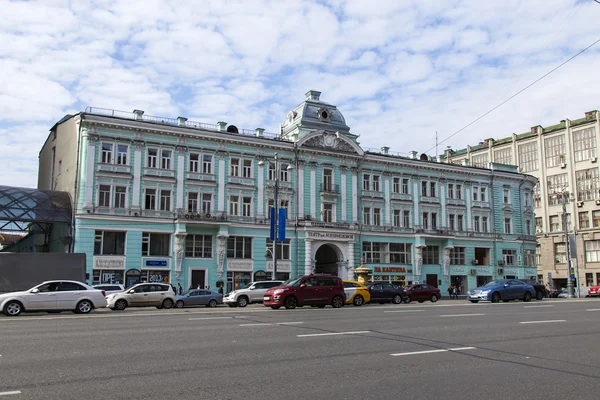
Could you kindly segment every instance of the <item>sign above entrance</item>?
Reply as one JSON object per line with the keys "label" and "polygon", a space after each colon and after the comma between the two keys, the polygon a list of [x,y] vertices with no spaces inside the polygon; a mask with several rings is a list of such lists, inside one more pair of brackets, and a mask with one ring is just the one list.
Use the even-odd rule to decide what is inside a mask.
{"label": "sign above entrance", "polygon": [[328,232],[314,232],[308,231],[306,235],[310,238],[338,239],[349,240],[355,239],[353,234],[347,234]]}
{"label": "sign above entrance", "polygon": [[379,267],[375,266],[374,268],[374,272],[379,273],[412,273],[412,270],[407,270],[407,268],[403,267]]}

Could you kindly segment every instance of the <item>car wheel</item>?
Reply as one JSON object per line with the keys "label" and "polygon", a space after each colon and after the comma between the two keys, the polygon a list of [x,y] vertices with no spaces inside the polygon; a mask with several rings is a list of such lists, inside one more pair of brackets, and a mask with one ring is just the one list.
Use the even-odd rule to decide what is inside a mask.
{"label": "car wheel", "polygon": [[78,313],[85,314],[90,313],[93,309],[94,307],[92,303],[88,300],[82,300],[77,304],[76,308],[76,312]]}
{"label": "car wheel", "polygon": [[501,300],[501,296],[500,293],[496,292],[494,292],[492,296],[491,302],[492,301],[493,303],[497,303]]}
{"label": "car wheel", "polygon": [[434,294],[434,295],[431,296],[431,302],[435,303],[436,301],[437,303],[438,297],[438,296]]}
{"label": "car wheel", "polygon": [[23,311],[23,307],[21,303],[18,301],[9,301],[5,306],[3,310],[3,313],[7,316],[17,316]]}
{"label": "car wheel", "polygon": [[117,310],[121,311],[126,309],[128,304],[126,300],[120,299],[122,300],[117,300],[117,301],[114,306],[113,310]]}
{"label": "car wheel", "polygon": [[411,298],[412,297],[408,296],[404,299],[404,303],[408,304],[409,303],[411,302]]}
{"label": "car wheel", "polygon": [[395,304],[401,304],[402,300],[402,297],[398,294],[396,294],[392,299],[392,303]]}
{"label": "car wheel", "polygon": [[248,298],[245,296],[240,296],[237,301],[237,305],[242,308],[247,306],[248,304]]}
{"label": "car wheel", "polygon": [[340,296],[335,296],[332,300],[332,304],[333,308],[339,308],[343,307],[344,303],[344,299]]}
{"label": "car wheel", "polygon": [[[538,300],[542,300],[544,297],[543,293],[539,292],[537,292],[536,295],[536,299]],[[585,296],[588,297],[590,296]]]}
{"label": "car wheel", "polygon": [[531,293],[527,291],[528,292],[525,292],[523,300],[525,302],[530,302],[532,298],[532,297]]}
{"label": "car wheel", "polygon": [[285,303],[284,305],[286,309],[295,309],[297,305],[297,300],[295,297],[291,296],[290,296],[286,298]]}
{"label": "car wheel", "polygon": [[360,295],[356,295],[353,300],[353,305],[356,306],[362,306],[364,303],[364,298]]}
{"label": "car wheel", "polygon": [[162,303],[162,307],[165,309],[169,309],[173,307],[174,305],[174,304],[173,300],[166,298]]}
{"label": "car wheel", "polygon": [[271,306],[272,309],[276,310],[280,309],[280,306]]}
{"label": "car wheel", "polygon": [[182,300],[178,300],[176,303],[176,308],[184,308],[184,302]]}
{"label": "car wheel", "polygon": [[211,308],[213,308],[217,306],[217,301],[215,299],[211,299],[208,304],[207,306]]}
{"label": "car wheel", "polygon": [[480,301],[476,300],[470,300],[471,303],[477,303]]}

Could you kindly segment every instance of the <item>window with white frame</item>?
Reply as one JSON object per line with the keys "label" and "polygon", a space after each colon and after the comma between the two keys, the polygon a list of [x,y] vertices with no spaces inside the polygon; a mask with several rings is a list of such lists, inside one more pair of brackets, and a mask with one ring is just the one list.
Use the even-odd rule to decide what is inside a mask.
{"label": "window with white frame", "polygon": [[110,207],[110,202],[111,186],[109,185],[102,185],[102,183],[99,187],[98,206],[101,207]]}
{"label": "window with white frame", "polygon": [[592,227],[596,228],[599,227],[600,227],[600,210],[595,210],[593,211],[592,212]]}
{"label": "window with white frame", "polygon": [[573,141],[575,162],[591,160],[590,159],[597,156],[596,149],[597,144],[596,141],[596,136],[595,127],[588,128],[576,131],[573,132]]}
{"label": "window with white frame", "polygon": [[212,174],[213,168],[213,155],[209,154],[203,154],[202,157],[202,173],[207,174]]}
{"label": "window with white frame", "polygon": [[120,165],[127,165],[128,163],[128,156],[129,146],[124,144],[117,144],[117,154],[116,163]]}
{"label": "window with white frame", "polygon": [[503,202],[506,206],[507,205],[511,204],[511,192],[510,188],[504,188],[503,191]]}
{"label": "window with white frame", "polygon": [[510,234],[511,232],[512,234],[512,218],[504,218],[504,233]]}
{"label": "window with white frame", "polygon": [[243,159],[243,163],[242,176],[245,178],[251,178],[252,176],[252,160]]}
{"label": "window with white frame", "polygon": [[322,221],[325,222],[334,222],[333,217],[334,203],[328,202],[323,202],[322,205],[323,209],[322,210]]}
{"label": "window with white frame", "polygon": [[454,197],[454,184],[450,183],[448,185],[448,198],[453,199]]}
{"label": "window with white frame", "polygon": [[372,190],[375,191],[379,192],[381,191],[380,182],[380,178],[382,178],[378,175],[373,175],[372,178]]}
{"label": "window with white frame", "polygon": [[600,262],[600,240],[588,240],[584,242],[584,243],[586,262]]}
{"label": "window with white frame", "polygon": [[116,231],[112,231],[96,230],[94,238],[94,255],[125,255],[126,232]]}
{"label": "window with white frame", "polygon": [[115,186],[114,203],[114,208],[121,209],[125,209],[126,207],[126,200],[127,188],[124,186]]}
{"label": "window with white frame", "polygon": [[377,226],[381,226],[381,208],[373,208],[373,225]]}
{"label": "window with white frame", "polygon": [[438,216],[437,212],[423,212],[422,215],[422,220],[423,228],[426,229],[437,229],[437,220]]}
{"label": "window with white frame", "polygon": [[553,232],[560,231],[560,225],[561,225],[559,216],[557,215],[550,215],[549,218],[550,232]]}
{"label": "window with white frame", "polygon": [[533,191],[533,200],[534,208],[540,208],[541,206],[541,194],[539,182],[534,186]]}
{"label": "window with white frame", "polygon": [[564,189],[568,188],[568,178],[567,173],[562,173],[560,174],[547,176],[547,186],[546,191],[548,195],[548,205],[558,205],[562,204],[562,194]]}
{"label": "window with white frame", "polygon": [[460,200],[463,198],[462,193],[462,184],[457,184],[449,183],[448,186],[448,198],[451,199],[456,199]]}
{"label": "window with white frame", "polygon": [[482,227],[481,232],[487,233],[488,232],[489,232],[488,216],[482,216]]}
{"label": "window with white frame", "polygon": [[326,191],[332,191],[333,187],[333,170],[326,167],[323,171],[322,181],[323,185],[323,189]]}
{"label": "window with white frame", "polygon": [[471,161],[472,166],[482,168],[487,168],[488,164],[488,154],[486,153],[481,153],[483,154],[473,155],[472,158],[472,163]]}
{"label": "window with white frame", "polygon": [[371,225],[371,208],[369,207],[364,207],[363,210],[363,224],[366,225]]}
{"label": "window with white frame", "polygon": [[526,219],[525,222],[525,233],[528,235],[532,235],[532,223],[531,219]]}
{"label": "window with white frame", "polygon": [[205,213],[210,213],[212,208],[212,194],[208,193],[203,193],[202,196],[202,212]]}
{"label": "window with white frame", "polygon": [[559,135],[547,138],[544,140],[546,163],[546,167],[553,167],[558,166],[563,163],[565,163],[565,156],[566,152],[565,143],[565,139],[564,135]]}
{"label": "window with white frame", "polygon": [[456,216],[453,214],[448,214],[448,226],[449,230],[454,231],[456,227]]}
{"label": "window with white frame", "polygon": [[[286,219],[289,218],[289,206],[290,202],[289,199],[279,199],[279,208],[285,210],[286,215]],[[267,200],[267,210],[270,216],[270,211],[274,206],[274,200],[275,199],[271,198]],[[279,211],[281,214],[281,210]]]}
{"label": "window with white frame", "polygon": [[237,177],[241,176],[241,159],[237,158],[231,158],[230,163],[230,176]]}
{"label": "window with white frame", "polygon": [[481,232],[481,217],[479,216],[474,216],[473,219],[473,228],[474,232]]}
{"label": "window with white frame", "polygon": [[526,249],[524,251],[524,266],[527,267],[533,267],[536,265],[535,262],[535,254],[534,250]]}
{"label": "window with white frame", "polygon": [[363,242],[363,258],[365,263],[380,263],[384,257],[384,243],[376,242]]}
{"label": "window with white frame", "polygon": [[107,143],[103,142],[101,146],[102,149],[101,160],[102,163],[110,164],[113,163],[113,144],[111,143]]}
{"label": "window with white frame", "polygon": [[150,210],[155,210],[156,208],[156,202],[157,190],[153,188],[146,188],[145,191],[145,209]]}
{"label": "window with white frame", "polygon": [[403,227],[410,228],[411,226],[410,220],[411,214],[410,216],[410,211],[406,210],[404,210],[403,213]]}
{"label": "window with white frame", "polygon": [[283,162],[280,166],[280,173],[279,180],[282,182],[289,182],[290,180],[290,174],[288,168],[289,165],[284,163]]}
{"label": "window with white frame", "polygon": [[579,225],[579,229],[585,229],[590,228],[590,226],[589,211],[585,211],[583,212],[579,212],[578,215]]}
{"label": "window with white frame", "polygon": [[142,232],[142,256],[170,256],[170,239],[171,235],[166,233]]}
{"label": "window with white frame", "polygon": [[425,181],[425,180],[421,182],[421,196],[424,197],[437,197],[437,183],[433,181]]}
{"label": "window with white frame", "polygon": [[517,250],[513,249],[503,249],[502,252],[502,256],[504,261],[507,266],[513,266],[517,265]]}
{"label": "window with white frame", "polygon": [[229,214],[233,216],[238,216],[239,214],[239,206],[240,196],[236,196],[232,195],[230,196],[229,197]]}
{"label": "window with white frame", "polygon": [[185,257],[196,258],[212,258],[213,237],[210,235],[188,234],[186,237]]}
{"label": "window with white frame", "polygon": [[600,180],[598,167],[597,167],[584,170],[576,171],[577,199],[579,201],[595,200],[599,198]]}
{"label": "window with white frame", "polygon": [[396,227],[401,227],[402,225],[402,216],[401,214],[402,210],[398,210],[397,209],[393,210],[393,226]]}
{"label": "window with white frame", "polygon": [[410,243],[389,243],[389,263],[393,264],[397,264],[412,265],[412,247]]}
{"label": "window with white frame", "polygon": [[252,259],[252,237],[236,236],[229,236],[227,239],[227,257],[237,259]]}
{"label": "window with white frame", "polygon": [[530,192],[529,191],[525,191],[523,194],[523,199],[524,207],[528,208],[532,207],[532,197]]}
{"label": "window with white frame", "polygon": [[147,151],[147,161],[146,166],[149,168],[154,168],[154,169],[158,168],[158,149],[154,148],[148,148]]}
{"label": "window with white frame", "polygon": [[188,212],[198,212],[198,193],[196,192],[189,192],[188,195],[188,201],[187,208]]}
{"label": "window with white frame", "polygon": [[567,255],[566,246],[565,242],[561,242],[559,243],[554,243],[554,249],[555,263],[566,263],[567,259]]}
{"label": "window with white frame", "polygon": [[466,248],[464,247],[455,247],[450,250],[450,264],[455,265],[466,265]]}
{"label": "window with white frame", "polygon": [[[283,242],[277,240],[276,255],[278,260],[290,260],[291,250],[290,252],[291,244],[290,239],[287,239]],[[267,238],[267,242],[266,244],[269,249],[273,250],[273,241],[269,238]]]}
{"label": "window with white frame", "polygon": [[198,173],[199,171],[199,164],[200,154],[196,153],[190,153],[189,158],[189,171],[191,172]]}
{"label": "window with white frame", "polygon": [[512,165],[512,149],[509,147],[506,148],[495,150],[494,157],[494,162],[497,163],[503,164]]}
{"label": "window with white frame", "polygon": [[464,215],[460,214],[458,214],[456,215],[457,221],[457,228],[456,230],[460,232],[464,231]]}
{"label": "window with white frame", "polygon": [[172,151],[170,150],[162,149],[161,152],[161,169],[165,169],[169,170],[172,169]]}
{"label": "window with white frame", "polygon": [[402,194],[410,194],[409,187],[409,179],[407,178],[403,178],[402,181]]}
{"label": "window with white frame", "polygon": [[163,211],[171,211],[171,200],[172,190],[162,189],[160,191],[160,210]]}
{"label": "window with white frame", "polygon": [[440,251],[439,246],[425,246],[422,251],[422,264],[439,264],[440,262]]}
{"label": "window with white frame", "polygon": [[393,177],[392,186],[392,193],[397,194],[401,193],[401,178],[397,177]]}
{"label": "window with white frame", "polygon": [[251,217],[252,215],[252,198],[250,197],[246,197],[246,196],[242,198],[242,216],[247,217]]}
{"label": "window with white frame", "polygon": [[522,144],[518,146],[518,150],[519,164],[521,172],[528,172],[538,170],[538,148],[536,140],[531,142]]}
{"label": "window with white frame", "polygon": [[543,231],[543,221],[542,217],[535,217],[535,221],[536,233],[539,229],[539,231]]}
{"label": "window with white frame", "polygon": [[536,252],[535,256],[536,260],[536,265],[541,265],[541,247],[538,243],[536,246]]}

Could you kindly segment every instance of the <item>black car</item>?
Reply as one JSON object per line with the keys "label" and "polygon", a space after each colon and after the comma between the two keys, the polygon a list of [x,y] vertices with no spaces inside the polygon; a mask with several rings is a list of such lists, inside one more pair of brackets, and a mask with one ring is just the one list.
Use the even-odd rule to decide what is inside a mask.
{"label": "black car", "polygon": [[532,286],[535,290],[536,294],[535,296],[537,300],[542,300],[543,298],[548,296],[548,293],[544,285],[533,279],[523,279],[520,281],[522,281]]}
{"label": "black car", "polygon": [[394,285],[388,282],[371,282],[366,285],[370,293],[372,303],[378,303],[382,304],[388,302],[399,304],[405,301],[408,297],[404,290],[400,286]]}

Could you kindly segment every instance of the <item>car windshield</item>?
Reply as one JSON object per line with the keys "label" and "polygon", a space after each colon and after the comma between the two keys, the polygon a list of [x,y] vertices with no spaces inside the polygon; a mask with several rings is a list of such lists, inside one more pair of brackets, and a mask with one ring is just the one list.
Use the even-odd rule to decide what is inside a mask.
{"label": "car windshield", "polygon": [[500,280],[493,280],[495,281],[491,281],[482,286],[483,287],[492,287],[501,285],[506,281]]}
{"label": "car windshield", "polygon": [[299,286],[302,279],[302,277],[298,278],[296,278],[290,279],[281,284],[281,286],[290,286],[295,287]]}
{"label": "car windshield", "polygon": [[248,289],[253,283],[254,282],[249,282],[251,283],[248,283],[240,287],[239,289]]}

